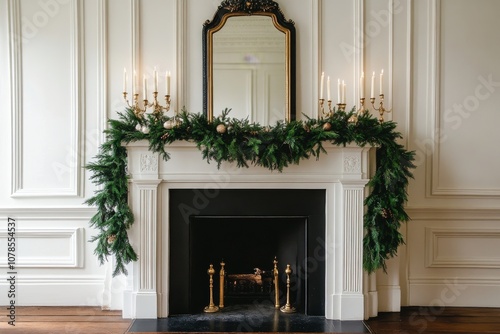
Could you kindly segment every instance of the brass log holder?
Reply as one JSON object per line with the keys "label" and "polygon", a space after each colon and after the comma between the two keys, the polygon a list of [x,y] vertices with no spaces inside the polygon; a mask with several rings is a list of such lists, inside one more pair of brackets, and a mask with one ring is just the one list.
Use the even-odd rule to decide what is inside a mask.
{"label": "brass log holder", "polygon": [[207,272],[209,276],[210,298],[210,300],[209,305],[204,308],[204,312],[207,313],[214,313],[219,311],[219,307],[214,304],[213,299],[213,276],[215,272],[215,271],[212,264],[211,263]]}
{"label": "brass log holder", "polygon": [[273,262],[274,264],[273,275],[274,279],[275,297],[275,309],[279,309],[280,308],[279,295],[280,291],[279,290],[279,273],[277,265],[278,263],[276,256]]}
{"label": "brass log holder", "polygon": [[281,307],[280,311],[284,313],[295,313],[296,311],[296,309],[295,308],[291,306],[290,299],[290,276],[292,272],[292,270],[289,264],[287,264],[287,266],[285,270],[285,272],[287,276],[287,290],[286,303],[285,305]]}

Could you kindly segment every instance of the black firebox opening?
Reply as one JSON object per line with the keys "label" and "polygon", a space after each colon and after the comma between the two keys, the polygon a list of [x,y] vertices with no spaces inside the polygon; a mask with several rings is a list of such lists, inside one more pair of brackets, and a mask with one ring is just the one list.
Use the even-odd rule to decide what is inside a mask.
{"label": "black firebox opening", "polygon": [[[214,278],[214,297],[216,306],[220,299],[220,261],[224,260],[225,266],[224,302],[226,306],[257,303],[274,305],[273,264],[274,256],[278,260],[280,304],[286,303],[286,277],[285,270],[286,264],[290,264],[293,269],[299,268],[305,259],[306,247],[305,243],[306,237],[307,217],[229,216],[192,216],[190,223],[190,267],[191,305],[194,310],[201,310],[207,303],[209,278],[207,274],[208,265],[212,263],[216,271]],[[292,304],[296,306],[299,311],[305,312],[305,279],[302,274],[293,272],[291,276],[290,296]]]}
{"label": "black firebox opening", "polygon": [[280,304],[284,305],[286,298],[286,264],[290,264],[292,268],[290,295],[291,301],[298,311],[310,315],[324,315],[325,289],[325,190],[286,189],[252,190],[233,189],[207,193],[202,189],[172,189],[170,193],[170,236],[169,313],[173,315],[178,314],[199,314],[209,302],[207,269],[210,263],[214,265],[214,301],[217,306],[219,302],[219,273],[221,259],[226,263],[226,285],[230,274],[253,274],[256,269],[263,271],[264,286],[252,287],[248,290],[243,289],[226,289],[225,306],[248,303],[254,304],[274,304],[274,287],[268,285],[269,272],[272,272],[274,256],[278,260],[280,295]]}

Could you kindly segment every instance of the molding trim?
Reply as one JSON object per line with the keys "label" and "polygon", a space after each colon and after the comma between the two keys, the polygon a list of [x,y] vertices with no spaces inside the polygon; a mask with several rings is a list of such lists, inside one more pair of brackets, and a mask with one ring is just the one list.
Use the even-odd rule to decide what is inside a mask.
{"label": "molding trim", "polygon": [[23,105],[22,92],[22,38],[20,1],[12,0],[7,1],[7,14],[9,29],[9,65],[10,71],[9,75],[11,92],[11,131],[12,135],[11,158],[11,195],[22,188],[22,174],[18,172],[22,164],[23,147],[22,142],[23,135],[22,128]]}
{"label": "molding trim", "polygon": [[10,55],[11,71],[10,75],[12,91],[12,132],[13,136],[12,147],[12,172],[11,197],[83,197],[84,174],[80,167],[84,157],[84,143],[83,139],[84,125],[82,121],[82,114],[85,109],[84,46],[84,36],[83,25],[84,9],[82,0],[71,0],[68,5],[70,6],[70,25],[69,30],[71,37],[70,43],[71,65],[70,74],[71,78],[70,101],[71,117],[69,127],[71,131],[70,135],[71,139],[70,145],[72,152],[69,164],[70,184],[68,188],[50,188],[34,189],[26,188],[23,181],[23,137],[22,120],[24,112],[23,108],[22,81],[22,44],[18,36],[22,36],[22,31],[20,26],[22,18],[19,1],[10,0],[8,4],[8,12],[10,32]]}
{"label": "molding trim", "polygon": [[[69,244],[68,253],[63,255],[56,256],[34,257],[18,256],[16,267],[21,268],[83,268],[84,258],[84,233],[83,228],[75,228],[71,229],[18,229],[16,232],[16,240],[25,239],[68,239]],[[0,258],[0,267],[7,268],[7,259],[5,255]],[[7,239],[8,234],[6,229],[0,229],[0,239]]]}
{"label": "molding trim", "polygon": [[[130,45],[131,62],[131,67],[134,71],[140,68],[140,32],[140,5],[139,0],[130,0],[130,28],[131,26],[130,34],[130,38],[131,42]],[[142,77],[141,73],[136,73],[138,78]],[[133,82],[132,86],[134,91],[134,87],[138,83]]]}
{"label": "molding trim", "polygon": [[[312,11],[311,23],[318,22],[312,25],[312,32],[311,39],[312,43],[311,54],[312,63],[311,80],[312,83],[311,88],[311,96],[314,97],[319,96],[319,88],[318,86],[319,82],[318,78],[320,78],[321,74],[321,70],[323,67],[323,59],[322,54],[323,50],[322,39],[322,16],[323,0],[315,0],[311,1]],[[316,98],[312,98],[311,101],[311,108],[310,110],[314,113],[310,116],[313,118],[318,107]],[[300,74],[300,70],[296,72]]]}
{"label": "molding trim", "polygon": [[500,221],[500,209],[469,208],[464,209],[462,208],[423,208],[411,207],[406,209],[413,222],[430,220],[434,221],[439,220],[468,221]]}
{"label": "molding trim", "polygon": [[488,286],[500,286],[500,277],[482,277],[478,278],[476,277],[409,277],[409,285],[446,285],[461,284],[465,285]]}
{"label": "molding trim", "polygon": [[97,94],[97,112],[98,122],[97,126],[98,136],[98,145],[101,145],[105,140],[104,130],[107,129],[108,110],[107,106],[108,100],[108,77],[107,73],[108,61],[108,38],[107,40],[108,32],[108,0],[99,0],[97,11],[97,69],[98,73]]}
{"label": "molding trim", "polygon": [[187,75],[187,63],[186,59],[187,49],[187,26],[186,28],[187,23],[185,18],[187,17],[187,1],[183,0],[178,0],[175,2],[176,20],[177,20],[176,25],[177,30],[176,41],[177,48],[175,81],[177,84],[176,90],[177,94],[176,100],[177,106],[174,105],[174,110],[178,110],[182,107],[180,103],[184,103],[187,89],[186,85],[187,81],[185,78]]}
{"label": "molding trim", "polygon": [[359,84],[356,84],[358,79],[356,79],[361,77],[361,73],[364,73],[365,46],[365,35],[364,31],[365,27],[364,23],[365,17],[365,13],[364,0],[355,0],[354,3],[354,38],[353,45],[358,46],[354,49],[356,50],[354,64],[355,62],[354,71],[354,81],[356,89],[354,96],[354,105],[358,105],[357,101],[361,99],[359,88]]}
{"label": "molding trim", "polygon": [[8,217],[18,220],[31,221],[57,221],[80,220],[84,220],[88,221],[97,212],[95,208],[89,207],[43,208],[24,207],[22,208],[0,208],[0,218],[5,219]]}
{"label": "molding trim", "polygon": [[487,258],[481,258],[475,257],[467,258],[458,256],[445,258],[439,255],[440,244],[440,240],[457,238],[492,239],[496,239],[500,241],[500,229],[485,229],[449,228],[439,228],[425,227],[425,266],[435,268],[475,268],[500,269],[500,256]]}

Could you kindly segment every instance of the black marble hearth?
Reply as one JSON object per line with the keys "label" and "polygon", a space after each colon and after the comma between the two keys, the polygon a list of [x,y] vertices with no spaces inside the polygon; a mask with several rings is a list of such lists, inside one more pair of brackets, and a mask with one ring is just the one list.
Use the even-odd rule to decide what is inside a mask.
{"label": "black marble hearth", "polygon": [[258,304],[260,305],[243,305],[228,307],[217,313],[208,314],[204,313],[189,315],[178,315],[163,319],[150,320],[140,319],[134,320],[128,333],[227,333],[233,332],[262,333],[274,332],[288,333],[370,333],[363,321],[348,321],[328,320],[321,316],[308,316],[299,313],[291,314],[284,314],[269,305]]}

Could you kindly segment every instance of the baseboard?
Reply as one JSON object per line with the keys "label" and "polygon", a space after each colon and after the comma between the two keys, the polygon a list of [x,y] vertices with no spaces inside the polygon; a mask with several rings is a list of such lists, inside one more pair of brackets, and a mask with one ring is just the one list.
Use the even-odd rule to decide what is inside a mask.
{"label": "baseboard", "polygon": [[428,306],[441,307],[445,306],[468,307],[500,307],[500,300],[498,297],[500,294],[500,281],[497,279],[471,279],[437,278],[435,279],[410,279],[409,288],[410,293],[409,300],[410,306]]}
{"label": "baseboard", "polygon": [[[104,277],[75,277],[55,278],[35,277],[25,278],[17,276],[15,282],[15,296],[11,299],[15,301],[16,306],[101,306],[103,293],[104,281]],[[5,291],[8,286],[7,278],[3,274],[0,278],[0,290]]]}

